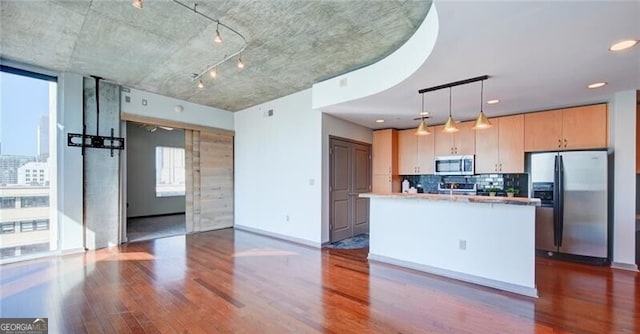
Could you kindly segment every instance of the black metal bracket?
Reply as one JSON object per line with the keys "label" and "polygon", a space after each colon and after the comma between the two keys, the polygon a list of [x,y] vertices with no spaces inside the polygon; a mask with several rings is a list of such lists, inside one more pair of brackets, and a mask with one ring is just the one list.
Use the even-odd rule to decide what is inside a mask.
{"label": "black metal bracket", "polygon": [[88,135],[85,133],[80,134],[78,133],[69,133],[67,143],[68,146],[77,147],[82,147],[82,153],[84,156],[84,149],[88,147],[91,148],[96,148],[109,149],[111,150],[110,154],[112,158],[114,150],[123,150],[125,146],[125,139],[121,137],[114,137],[114,130],[115,129],[111,128],[111,136]]}
{"label": "black metal bracket", "polygon": [[482,76],[476,77],[462,80],[445,84],[427,88],[420,89],[417,93],[422,94],[428,92],[452,87],[471,83],[484,80],[486,80],[490,77],[488,75],[484,75]]}
{"label": "black metal bracket", "polygon": [[[82,154],[83,156],[86,148],[95,148],[110,149],[110,156],[114,157],[114,150],[123,150],[125,146],[125,139],[122,137],[114,137],[114,128],[111,128],[111,132],[110,136],[100,136],[99,133],[100,108],[99,99],[99,82],[102,78],[96,76],[92,76],[96,83],[96,112],[97,116],[96,125],[96,135],[90,135],[86,134],[86,124],[83,125],[83,131],[81,134],[77,133],[69,133],[67,137],[67,145],[73,147],[82,147]],[[84,113],[83,115],[83,124],[84,122]]]}

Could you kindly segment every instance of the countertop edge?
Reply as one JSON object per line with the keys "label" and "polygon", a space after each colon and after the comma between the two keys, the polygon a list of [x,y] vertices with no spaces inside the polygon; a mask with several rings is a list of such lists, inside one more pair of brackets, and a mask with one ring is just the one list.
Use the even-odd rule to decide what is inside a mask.
{"label": "countertop edge", "polygon": [[367,198],[384,198],[407,199],[416,199],[434,201],[447,201],[456,202],[477,203],[500,204],[516,205],[535,206],[540,206],[540,199],[535,198],[515,197],[489,196],[454,195],[431,194],[417,193],[361,193],[358,197]]}

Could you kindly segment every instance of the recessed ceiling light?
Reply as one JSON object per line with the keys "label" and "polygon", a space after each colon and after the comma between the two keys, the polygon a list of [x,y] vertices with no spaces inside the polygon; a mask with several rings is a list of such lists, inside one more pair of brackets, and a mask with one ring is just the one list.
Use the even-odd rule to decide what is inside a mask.
{"label": "recessed ceiling light", "polygon": [[593,89],[594,88],[599,88],[604,86],[608,83],[604,82],[596,82],[598,83],[593,83],[588,85],[587,88]]}
{"label": "recessed ceiling light", "polygon": [[638,42],[637,40],[626,40],[615,43],[608,49],[611,51],[619,51],[627,49],[632,47],[636,45]]}
{"label": "recessed ceiling light", "polygon": [[488,99],[487,104],[496,104],[500,102],[500,100],[496,99],[492,99],[494,100],[489,100]]}
{"label": "recessed ceiling light", "polygon": [[383,119],[379,119],[374,122],[378,123],[384,123],[384,120]]}

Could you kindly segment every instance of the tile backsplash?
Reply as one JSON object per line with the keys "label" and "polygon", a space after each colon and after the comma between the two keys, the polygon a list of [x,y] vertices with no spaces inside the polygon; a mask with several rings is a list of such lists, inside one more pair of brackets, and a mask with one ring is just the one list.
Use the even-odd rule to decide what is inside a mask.
{"label": "tile backsplash", "polygon": [[505,195],[504,190],[511,187],[520,190],[516,196],[521,197],[528,197],[528,174],[481,174],[466,176],[463,175],[457,176],[423,175],[411,175],[401,176],[402,180],[408,180],[411,186],[417,188],[419,192],[430,193],[438,193],[438,183],[475,183],[477,186],[478,195],[484,195],[488,193],[484,189],[491,187],[501,189],[497,195]]}

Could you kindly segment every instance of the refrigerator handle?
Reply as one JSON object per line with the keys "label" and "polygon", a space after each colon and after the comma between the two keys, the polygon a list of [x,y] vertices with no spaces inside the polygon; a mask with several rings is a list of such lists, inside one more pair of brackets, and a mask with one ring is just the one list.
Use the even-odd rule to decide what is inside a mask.
{"label": "refrigerator handle", "polygon": [[558,247],[562,247],[563,236],[564,214],[564,170],[563,159],[562,155],[559,155],[559,169],[558,176],[559,180],[558,185],[558,205],[559,209],[558,214],[558,230],[557,234],[558,242]]}
{"label": "refrigerator handle", "polygon": [[560,167],[559,154],[554,157],[554,173],[553,202],[553,230],[554,246],[559,247],[559,242],[558,238],[559,234],[558,228],[560,220],[559,213],[561,212],[560,207]]}

